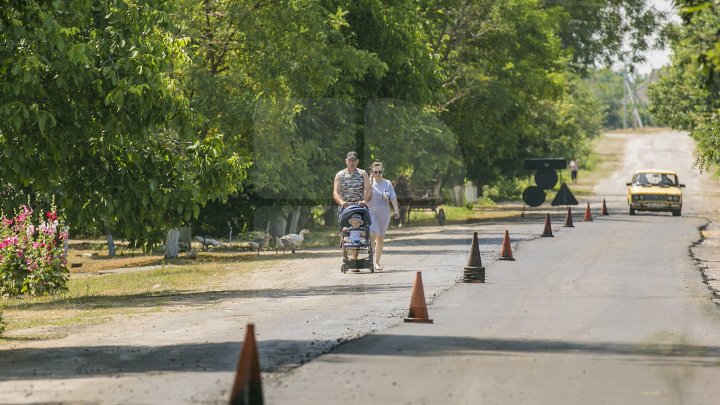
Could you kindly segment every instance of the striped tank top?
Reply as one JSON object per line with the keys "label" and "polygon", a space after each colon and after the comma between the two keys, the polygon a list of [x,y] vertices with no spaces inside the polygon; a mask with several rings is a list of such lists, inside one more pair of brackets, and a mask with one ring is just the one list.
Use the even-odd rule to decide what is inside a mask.
{"label": "striped tank top", "polygon": [[346,169],[339,172],[340,180],[340,188],[339,193],[342,199],[350,203],[356,203],[363,199],[364,195],[364,180],[362,171],[359,169],[352,173],[348,173]]}

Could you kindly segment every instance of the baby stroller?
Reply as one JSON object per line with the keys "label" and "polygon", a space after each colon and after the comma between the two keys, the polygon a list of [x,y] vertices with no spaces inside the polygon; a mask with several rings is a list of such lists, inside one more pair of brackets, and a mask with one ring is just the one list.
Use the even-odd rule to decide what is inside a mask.
{"label": "baby stroller", "polygon": [[[341,267],[341,272],[346,273],[348,269],[369,269],[371,273],[374,272],[374,264],[372,246],[370,238],[370,227],[371,219],[369,211],[366,207],[361,207],[357,205],[351,205],[342,211],[339,218],[340,234],[340,240],[343,256],[343,263]],[[363,223],[357,228],[353,228],[349,220],[354,217],[359,216]],[[357,260],[353,259],[351,256],[354,251],[359,251]]]}

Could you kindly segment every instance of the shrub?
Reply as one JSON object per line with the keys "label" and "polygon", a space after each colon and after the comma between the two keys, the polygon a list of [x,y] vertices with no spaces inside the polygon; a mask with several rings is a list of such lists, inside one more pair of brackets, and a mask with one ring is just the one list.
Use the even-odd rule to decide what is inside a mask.
{"label": "shrub", "polygon": [[5,324],[3,318],[3,314],[1,310],[0,311],[0,335],[1,337],[5,330]]}
{"label": "shrub", "polygon": [[12,296],[24,294],[33,295],[47,294],[65,290],[69,274],[64,248],[64,244],[67,239],[64,222],[54,207],[44,215],[40,214],[33,219],[33,210],[26,206],[22,206],[19,212],[12,218],[7,218],[4,214],[0,219],[0,295],[7,296]]}

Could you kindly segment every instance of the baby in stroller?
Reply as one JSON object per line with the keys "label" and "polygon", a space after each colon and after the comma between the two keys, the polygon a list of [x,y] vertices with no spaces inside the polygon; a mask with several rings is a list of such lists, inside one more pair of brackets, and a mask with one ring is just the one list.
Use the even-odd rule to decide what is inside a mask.
{"label": "baby in stroller", "polygon": [[366,232],[364,229],[360,229],[363,223],[361,216],[358,214],[354,214],[349,218],[350,227],[344,227],[342,228],[344,236],[346,234],[348,235],[344,237],[344,246],[348,247],[359,246],[361,242],[362,238],[366,236]]}
{"label": "baby in stroller", "polygon": [[[349,268],[354,272],[358,272],[361,268],[367,268],[374,272],[373,254],[369,230],[371,221],[369,211],[366,207],[361,207],[356,205],[352,205],[341,211],[339,220],[340,224],[340,238],[343,255],[343,264],[340,270],[345,274]],[[353,257],[348,257],[350,252]],[[367,252],[366,256],[363,252]]]}

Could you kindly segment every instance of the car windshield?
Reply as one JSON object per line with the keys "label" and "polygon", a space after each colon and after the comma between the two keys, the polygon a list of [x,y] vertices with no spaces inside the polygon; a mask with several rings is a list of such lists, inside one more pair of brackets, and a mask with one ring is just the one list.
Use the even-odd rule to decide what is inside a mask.
{"label": "car windshield", "polygon": [[639,173],[635,175],[633,182],[634,185],[645,186],[657,186],[666,187],[677,186],[678,184],[677,176],[675,174],[661,173],[645,172],[647,173]]}

